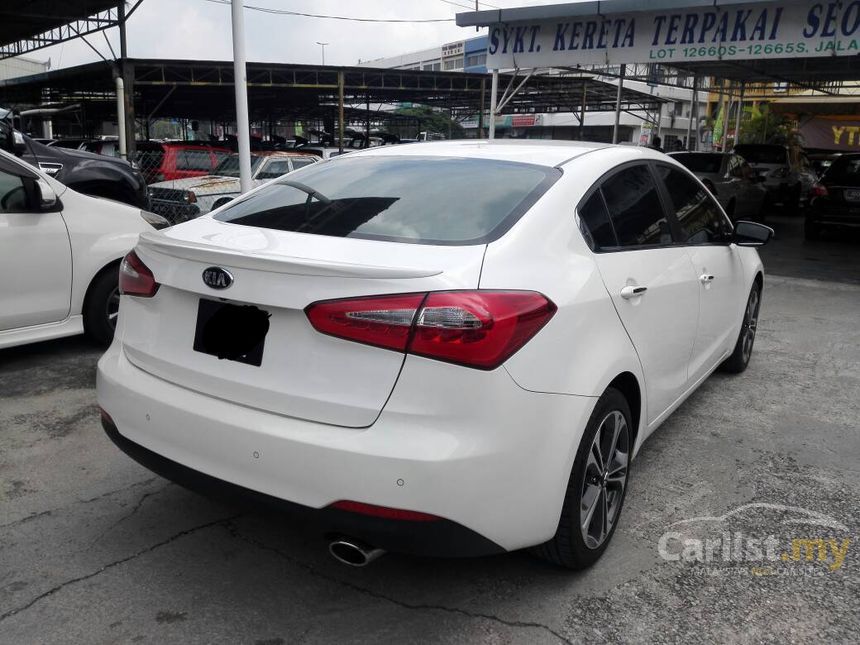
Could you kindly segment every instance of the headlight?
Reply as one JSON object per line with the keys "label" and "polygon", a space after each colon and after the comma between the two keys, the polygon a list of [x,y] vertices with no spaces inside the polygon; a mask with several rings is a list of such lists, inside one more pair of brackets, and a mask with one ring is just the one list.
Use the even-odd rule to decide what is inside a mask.
{"label": "headlight", "polygon": [[157,214],[141,209],[140,214],[143,219],[154,228],[158,230],[171,226],[170,222],[165,218]]}

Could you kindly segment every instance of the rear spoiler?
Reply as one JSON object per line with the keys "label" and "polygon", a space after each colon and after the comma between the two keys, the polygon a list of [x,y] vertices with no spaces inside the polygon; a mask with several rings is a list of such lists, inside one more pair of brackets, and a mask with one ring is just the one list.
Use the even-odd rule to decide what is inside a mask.
{"label": "rear spoiler", "polygon": [[239,251],[193,242],[176,240],[156,232],[145,232],[140,235],[139,244],[145,255],[147,250],[160,254],[182,259],[214,264],[221,264],[232,267],[286,274],[328,277],[378,279],[402,279],[431,277],[444,272],[434,269],[357,264],[307,258],[266,254],[254,250],[253,255]]}

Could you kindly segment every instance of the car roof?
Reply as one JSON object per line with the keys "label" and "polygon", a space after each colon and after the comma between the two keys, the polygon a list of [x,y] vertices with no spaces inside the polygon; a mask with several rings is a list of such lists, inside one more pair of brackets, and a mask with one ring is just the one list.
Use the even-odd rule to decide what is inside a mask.
{"label": "car roof", "polygon": [[560,167],[590,153],[602,151],[611,152],[614,163],[646,159],[663,160],[671,159],[663,153],[647,147],[614,145],[605,143],[549,140],[527,140],[519,141],[506,139],[496,140],[467,140],[427,142],[377,147],[353,151],[348,157],[379,156],[452,157],[486,159],[527,163],[549,167]]}

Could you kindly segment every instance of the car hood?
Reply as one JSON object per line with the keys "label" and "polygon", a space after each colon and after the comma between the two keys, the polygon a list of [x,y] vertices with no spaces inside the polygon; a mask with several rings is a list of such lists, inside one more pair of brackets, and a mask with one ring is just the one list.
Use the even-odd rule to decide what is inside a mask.
{"label": "car hood", "polygon": [[193,177],[159,182],[151,184],[151,187],[158,188],[168,188],[186,190],[192,190],[196,194],[215,194],[240,192],[240,180],[237,178],[224,176],[206,175],[207,176]]}

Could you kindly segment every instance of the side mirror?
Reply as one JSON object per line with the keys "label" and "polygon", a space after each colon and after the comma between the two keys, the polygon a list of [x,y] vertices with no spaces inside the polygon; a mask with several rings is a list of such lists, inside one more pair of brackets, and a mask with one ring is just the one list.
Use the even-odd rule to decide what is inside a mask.
{"label": "side mirror", "polygon": [[749,247],[760,247],[767,243],[774,235],[774,229],[759,223],[748,221],[740,220],[736,222],[731,241],[738,246]]}
{"label": "side mirror", "polygon": [[38,207],[40,211],[49,211],[55,208],[58,202],[58,198],[52,187],[44,179],[38,178],[35,183],[35,188],[37,195]]}

